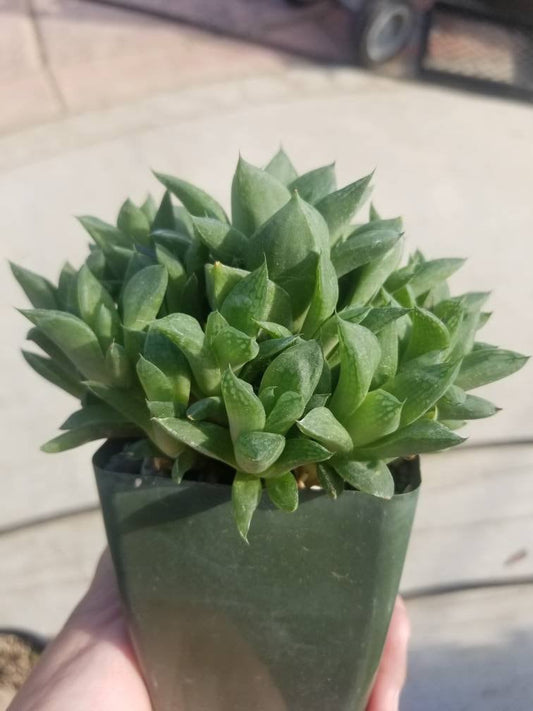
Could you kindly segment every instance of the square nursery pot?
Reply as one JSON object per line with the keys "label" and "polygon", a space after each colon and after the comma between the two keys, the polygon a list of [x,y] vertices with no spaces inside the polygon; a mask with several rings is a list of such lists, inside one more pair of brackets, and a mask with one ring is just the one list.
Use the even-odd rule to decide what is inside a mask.
{"label": "square nursery pot", "polygon": [[94,465],[106,529],[132,639],[155,711],[364,711],[384,643],[399,583],[414,515],[420,481],[418,459],[408,463],[411,490],[387,500],[350,490],[334,502],[321,491],[301,491],[299,509],[290,515],[274,509],[265,496],[252,521],[249,546],[242,541],[233,522],[230,486],[185,481],[178,487],[168,478],[117,472],[106,468],[111,456],[118,451],[118,443],[108,442],[95,454]]}

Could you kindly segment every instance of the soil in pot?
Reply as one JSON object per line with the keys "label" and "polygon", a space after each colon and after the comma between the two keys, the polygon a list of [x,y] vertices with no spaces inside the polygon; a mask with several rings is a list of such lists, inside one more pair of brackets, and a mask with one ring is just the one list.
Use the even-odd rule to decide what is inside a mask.
{"label": "soil in pot", "polygon": [[43,645],[29,636],[9,631],[0,633],[0,711],[5,711],[11,701],[28,677],[33,668],[39,659],[43,649]]}

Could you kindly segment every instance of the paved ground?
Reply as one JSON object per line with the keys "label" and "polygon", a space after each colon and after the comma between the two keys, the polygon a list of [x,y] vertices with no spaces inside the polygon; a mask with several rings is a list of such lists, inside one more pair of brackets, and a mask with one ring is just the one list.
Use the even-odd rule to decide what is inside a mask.
{"label": "paved ground", "polygon": [[[416,244],[433,256],[458,255],[470,257],[455,283],[457,289],[494,290],[490,307],[496,312],[483,337],[533,354],[533,298],[530,193],[533,147],[531,140],[532,107],[379,78],[348,69],[309,67],[278,53],[74,0],[36,0],[30,4],[6,1],[0,9],[11,24],[0,21],[0,99],[8,117],[0,143],[0,232],[3,236],[0,269],[0,312],[5,335],[0,346],[0,465],[4,477],[0,513],[0,625],[20,625],[48,633],[55,632],[86,583],[104,539],[99,514],[89,510],[67,517],[66,512],[96,504],[89,460],[94,445],[63,455],[43,455],[37,449],[72,408],[72,402],[32,374],[17,354],[27,326],[12,307],[24,302],[4,263],[7,257],[55,278],[61,260],[81,261],[87,240],[71,215],[90,212],[111,220],[127,193],[139,201],[149,188],[159,195],[149,167],[179,174],[203,185],[227,205],[229,181],[239,150],[252,161],[263,164],[282,141],[302,170],[337,158],[340,178],[345,182],[378,166],[376,202],[385,215],[404,214],[412,249]],[[403,582],[404,591],[487,579],[508,580],[532,576],[533,504],[533,449],[524,445],[473,449],[425,459],[425,487]],[[522,660],[530,658],[533,635],[529,588],[523,587],[413,600],[410,605],[415,624],[412,680],[405,704],[406,711],[436,708],[432,695],[438,688],[439,710],[529,711],[528,681]],[[531,367],[484,392],[505,410],[490,421],[471,428],[474,445],[531,438],[533,417],[530,405]],[[35,525],[35,518],[60,514],[62,518]],[[33,127],[9,133],[24,120]]]}

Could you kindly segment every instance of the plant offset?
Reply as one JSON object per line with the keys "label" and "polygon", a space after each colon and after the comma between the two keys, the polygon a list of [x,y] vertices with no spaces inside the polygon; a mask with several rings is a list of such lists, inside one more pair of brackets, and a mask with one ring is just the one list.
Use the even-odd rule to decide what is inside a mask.
{"label": "plant offset", "polygon": [[468,391],[511,374],[524,365],[527,357],[475,340],[490,314],[483,311],[487,293],[450,294],[446,280],[461,266],[463,259],[427,260],[417,251],[400,267],[403,244],[401,219],[382,219],[371,204],[366,221],[360,212],[370,193],[372,175],[337,190],[333,164],[299,175],[281,149],[263,171],[239,159],[231,190],[232,221],[215,199],[189,183],[167,175],[155,174],[166,190],[158,207],[150,196],[140,208],[126,200],[114,226],[92,217],[79,218],[94,242],[81,270],[64,265],[57,285],[14,264],[13,272],[35,309],[23,311],[33,325],[27,335],[46,355],[24,352],[27,362],[41,375],[81,400],[81,406],[62,426],[63,433],[43,446],[44,451],[57,452],[100,438],[127,438],[123,457],[143,461],[141,471],[171,476],[178,485],[185,476],[231,483],[234,512],[240,534],[246,539],[253,513],[264,494],[284,512],[297,509],[299,489],[319,485],[335,499],[347,487],[385,498],[409,489],[409,482],[388,467],[396,459],[455,446],[464,440],[455,431],[468,420],[492,416],[498,408]]}

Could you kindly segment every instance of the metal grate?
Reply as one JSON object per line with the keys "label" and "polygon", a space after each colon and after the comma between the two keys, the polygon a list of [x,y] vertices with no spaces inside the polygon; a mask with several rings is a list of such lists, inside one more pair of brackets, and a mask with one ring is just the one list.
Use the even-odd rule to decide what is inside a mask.
{"label": "metal grate", "polygon": [[423,70],[476,80],[533,92],[533,30],[509,24],[499,24],[495,20],[471,13],[464,13],[457,9],[443,5],[437,4],[432,13],[422,65]]}

